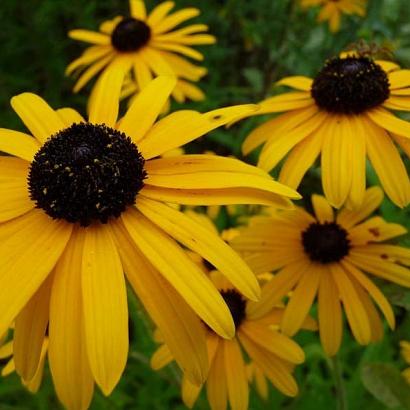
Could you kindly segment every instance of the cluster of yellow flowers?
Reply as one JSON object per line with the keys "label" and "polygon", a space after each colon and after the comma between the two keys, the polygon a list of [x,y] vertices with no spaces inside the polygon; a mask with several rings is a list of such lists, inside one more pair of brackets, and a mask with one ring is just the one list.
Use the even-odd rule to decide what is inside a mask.
{"label": "cluster of yellow flowers", "polygon": [[[314,79],[299,76],[287,77],[276,84],[294,89],[256,104],[234,106],[203,113],[187,110],[167,114],[170,97],[180,102],[205,98],[196,84],[207,72],[184,57],[199,61],[204,57],[191,46],[216,42],[205,24],[194,24],[176,30],[178,25],[200,13],[195,7],[173,12],[174,2],[164,1],[147,14],[143,0],[130,0],[130,15],[103,22],[99,31],[71,30],[69,37],[92,44],[67,68],[67,74],[78,73],[75,93],[101,71],[88,100],[88,121],[72,108],[53,109],[37,95],[26,93],[11,98],[11,106],[27,127],[29,134],[0,128],[0,173],[0,309],[1,358],[11,358],[2,374],[16,371],[30,391],[38,390],[46,358],[50,367],[56,393],[66,409],[88,409],[96,385],[109,396],[125,369],[129,346],[126,283],[132,288],[157,329],[153,338],[161,345],[150,360],[156,370],[175,360],[183,373],[182,398],[192,408],[204,384],[211,409],[248,409],[249,384],[255,382],[260,396],[267,396],[267,380],[285,395],[296,396],[299,390],[292,372],[305,359],[303,350],[292,338],[300,329],[319,330],[321,344],[328,356],[335,356],[342,342],[343,312],[354,337],[361,346],[383,338],[382,312],[391,330],[396,326],[393,308],[369,275],[410,288],[410,249],[383,242],[406,233],[406,228],[372,215],[384,199],[381,187],[366,188],[366,161],[368,157],[388,198],[400,208],[410,203],[410,181],[397,146],[410,157],[410,124],[394,115],[392,110],[410,111],[410,72],[389,61],[378,61],[354,52],[328,60]],[[168,153],[218,128],[251,116],[280,113],[252,131],[243,144],[244,155],[263,145],[256,168],[237,159],[208,154],[192,155]],[[191,210],[197,206],[231,206],[236,204],[265,206],[236,230],[220,235],[211,219]],[[293,205],[300,183],[319,155],[324,195],[312,195],[313,214]],[[329,19],[332,30],[340,28],[340,12],[364,14],[364,0],[304,0],[304,6],[327,3],[318,18]],[[119,115],[119,99],[132,96],[126,114]],[[267,173],[282,163],[278,182]],[[317,320],[310,316],[311,306],[317,302]]]}

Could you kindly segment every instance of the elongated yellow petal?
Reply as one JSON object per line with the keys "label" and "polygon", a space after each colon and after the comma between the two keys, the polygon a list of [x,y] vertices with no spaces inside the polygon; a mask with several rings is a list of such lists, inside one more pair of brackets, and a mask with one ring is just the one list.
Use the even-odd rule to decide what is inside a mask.
{"label": "elongated yellow petal", "polygon": [[133,70],[134,76],[138,85],[138,88],[141,90],[147,86],[152,80],[153,76],[150,69],[146,63],[137,55],[134,59],[133,64]]}
{"label": "elongated yellow petal", "polygon": [[283,85],[291,87],[299,90],[306,91],[310,91],[312,86],[313,80],[310,78],[302,76],[290,76],[292,77],[287,77],[277,82],[276,81],[276,85]]}
{"label": "elongated yellow petal", "polygon": [[297,395],[298,391],[298,387],[290,372],[290,368],[287,363],[266,350],[262,349],[251,340],[244,334],[240,332],[239,338],[244,348],[250,357],[263,372],[266,376],[276,388],[286,395],[293,397]]}
{"label": "elongated yellow petal", "polygon": [[134,143],[138,143],[151,128],[164,106],[176,84],[176,78],[161,76],[163,77],[158,77],[148,84],[137,96],[123,118],[122,118],[118,129],[123,132],[128,136],[131,137]]}
{"label": "elongated yellow petal", "polygon": [[114,127],[117,121],[119,106],[119,99],[124,76],[124,71],[117,65],[113,65],[107,68],[96,84],[93,93],[92,104],[90,101],[89,112],[89,122],[97,124],[104,124],[110,127]]}
{"label": "elongated yellow petal", "polygon": [[278,332],[273,330],[267,326],[263,326],[256,321],[249,321],[249,320],[241,325],[240,332],[244,332],[250,340],[251,340],[256,344],[279,357],[289,362],[297,364],[303,363],[305,359],[305,354],[299,345],[291,339],[284,335]]}
{"label": "elongated yellow petal", "polygon": [[31,162],[33,160],[35,153],[39,150],[40,146],[36,140],[30,136],[23,133],[2,128],[0,131],[0,151],[11,155],[16,156],[24,160]]}
{"label": "elongated yellow petal", "polygon": [[341,266],[337,264],[332,264],[328,266],[339,291],[340,297],[342,301],[350,327],[354,336],[358,342],[363,345],[368,344],[371,340],[371,329],[369,319],[365,309],[351,281],[346,274]]}
{"label": "elongated yellow petal", "polygon": [[298,281],[308,266],[306,261],[304,260],[285,267],[274,276],[262,289],[261,298],[257,303],[248,303],[247,312],[248,317],[252,319],[260,318],[269,312],[274,306],[278,304],[281,300],[294,286]]}
{"label": "elongated yellow petal", "polygon": [[395,116],[384,108],[378,107],[367,111],[366,114],[372,122],[376,124],[383,129],[388,131],[399,135],[406,138],[410,138],[410,123],[399,118]]}
{"label": "elongated yellow petal", "polygon": [[311,198],[314,211],[319,222],[322,223],[329,222],[333,222],[334,220],[334,215],[333,210],[332,208],[324,197],[319,195],[314,194]]}
{"label": "elongated yellow petal", "polygon": [[31,93],[23,93],[16,96],[11,99],[11,106],[27,127],[32,133],[35,138],[42,144],[49,138],[61,130],[65,128],[64,123],[57,114],[43,99],[36,95]]}
{"label": "elongated yellow petal", "polygon": [[203,61],[205,56],[199,52],[191,47],[178,44],[174,43],[171,43],[163,41],[156,41],[155,39],[149,44],[156,49],[165,50],[181,54],[190,58],[197,61]]}
{"label": "elongated yellow petal", "polygon": [[32,393],[37,393],[40,387],[42,381],[44,369],[44,365],[47,354],[48,348],[48,338],[46,338],[43,343],[40,355],[39,363],[36,371],[33,377],[33,378],[28,381],[22,380],[23,383],[28,390]]}
{"label": "elongated yellow petal", "polygon": [[188,189],[166,188],[150,186],[146,185],[141,192],[141,196],[164,202],[188,205],[222,205],[245,204],[249,205],[254,204],[270,206],[285,209],[292,209],[293,205],[290,200],[280,195],[273,194],[259,189],[249,188],[233,188],[211,189]]}
{"label": "elongated yellow petal", "polygon": [[395,327],[395,318],[393,310],[388,300],[376,285],[364,274],[352,264],[345,260],[342,263],[343,267],[355,278],[360,285],[364,287],[376,303],[384,315],[392,331]]}
{"label": "elongated yellow petal", "polygon": [[317,293],[320,279],[321,271],[317,269],[315,264],[312,264],[304,271],[302,276],[292,295],[290,300],[286,307],[285,313],[281,325],[281,329],[286,335],[293,336],[301,327],[308,314]]}
{"label": "elongated yellow petal", "polygon": [[67,408],[71,409],[86,410],[89,406],[93,395],[94,383],[90,368],[87,354],[84,327],[81,279],[81,271],[84,240],[84,229],[75,229],[64,252],[55,269],[50,305],[50,314],[49,333],[50,337],[49,350],[49,361],[54,384],[58,397]]}
{"label": "elongated yellow petal", "polygon": [[322,179],[323,189],[326,197],[334,207],[339,208],[346,200],[350,192],[352,180],[352,170],[351,163],[352,151],[351,144],[354,144],[354,136],[352,132],[350,121],[347,116],[336,116],[328,121],[326,129],[326,136],[324,137],[321,157]]}
{"label": "elongated yellow petal", "polygon": [[66,76],[71,74],[79,68],[79,72],[85,66],[92,64],[98,60],[103,58],[107,56],[108,54],[112,54],[112,48],[109,46],[102,46],[98,45],[96,46],[92,46],[87,49],[83,54],[83,55],[76,59],[71,62],[67,67],[65,71]]}
{"label": "elongated yellow petal", "polygon": [[245,366],[240,347],[235,338],[231,340],[222,340],[224,352],[224,360],[225,370],[228,392],[228,396],[231,408],[237,410],[248,410],[249,392],[248,383]]}
{"label": "elongated yellow petal", "polygon": [[342,312],[339,293],[330,271],[323,267],[323,274],[321,275],[318,294],[318,312],[320,335],[321,344],[326,353],[330,356],[334,356],[338,351],[341,345],[343,328],[343,323]]}
{"label": "elongated yellow petal", "polygon": [[37,370],[39,363],[43,344],[49,319],[49,313],[50,293],[53,274],[48,277],[19,314],[15,320],[14,339],[13,347],[14,351],[14,359],[17,373],[25,380],[31,380],[34,376]]}
{"label": "elongated yellow petal", "polygon": [[406,70],[402,69],[403,70],[399,70],[389,73],[388,76],[389,81],[390,89],[394,89],[408,87],[410,86],[410,70]]}
{"label": "elongated yellow petal", "polygon": [[194,405],[201,391],[202,387],[202,385],[196,385],[191,382],[184,376],[182,380],[181,387],[181,393],[182,399],[184,403],[187,407],[191,409]]}
{"label": "elongated yellow petal", "polygon": [[84,118],[75,110],[70,108],[62,108],[62,109],[55,110],[59,116],[63,121],[65,123],[66,127],[70,127],[72,124],[77,123],[85,122]]}
{"label": "elongated yellow petal", "polygon": [[82,260],[82,287],[85,331],[87,351],[91,370],[97,383],[105,395],[109,395],[118,382],[124,369],[128,353],[128,315],[126,289],[122,265],[108,225],[94,225],[86,228],[86,232]]}
{"label": "elongated yellow petal", "polygon": [[56,222],[39,210],[32,210],[27,214],[0,225],[0,258],[1,262],[0,269],[0,281],[3,285],[0,289],[0,304],[2,311],[0,322],[0,334],[4,333],[8,328],[10,324],[40,286],[51,271],[62,253],[71,234],[72,226],[62,221]]}
{"label": "elongated yellow petal", "polygon": [[247,297],[253,300],[257,300],[260,293],[259,285],[255,276],[249,268],[232,248],[216,235],[213,235],[207,228],[180,212],[162,203],[144,198],[140,198],[137,204],[137,208],[149,219],[153,222],[161,229],[188,248],[199,254],[213,265],[242,293]]}
{"label": "elongated yellow petal", "polygon": [[141,20],[145,20],[146,18],[146,11],[145,4],[143,0],[130,0],[129,2],[130,8],[130,12],[131,16],[137,19]]}
{"label": "elongated yellow petal", "polygon": [[132,239],[147,259],[151,262],[204,321],[222,337],[231,338],[234,334],[234,324],[229,310],[219,293],[205,274],[174,241],[150,222],[136,210],[130,209],[122,215],[122,219]]}
{"label": "elongated yellow petal", "polygon": [[183,145],[219,127],[224,125],[245,114],[251,114],[257,110],[257,106],[253,105],[240,105],[216,110],[203,114],[193,111],[179,111],[169,115],[157,123],[148,133],[145,138],[140,144],[139,147],[145,159],[150,159],[163,153]]}
{"label": "elongated yellow petal", "polygon": [[187,20],[197,16],[200,14],[200,10],[193,8],[185,8],[174,13],[165,18],[153,27],[153,31],[154,35],[163,33],[168,31],[172,29],[176,26]]}
{"label": "elongated yellow petal", "polygon": [[269,171],[274,168],[281,159],[297,144],[314,132],[316,132],[326,117],[323,113],[320,112],[315,115],[299,126],[285,133],[277,134],[270,138],[270,139],[264,147],[259,158],[258,165],[263,169]]}
{"label": "elongated yellow petal", "polygon": [[119,221],[112,224],[112,227],[123,265],[129,281],[135,292],[161,333],[162,338],[177,362],[188,378],[197,384],[205,382],[208,370],[208,361],[206,353],[205,336],[203,326],[196,315],[176,291],[162,278],[160,274],[133,243],[122,223]]}
{"label": "elongated yellow petal", "polygon": [[155,370],[159,370],[161,369],[170,363],[174,360],[173,356],[171,352],[166,344],[163,344],[156,350],[151,358],[150,363],[152,369]]}
{"label": "elongated yellow petal", "polygon": [[225,410],[227,406],[228,396],[228,390],[225,370],[224,349],[221,341],[217,347],[214,359],[212,365],[210,369],[209,376],[207,380],[207,398],[210,405],[211,409],[218,409]]}
{"label": "elongated yellow petal", "polygon": [[163,20],[166,15],[170,12],[175,5],[176,4],[172,1],[164,1],[157,5],[151,12],[148,17],[147,22],[150,26],[152,26],[156,25]]}
{"label": "elongated yellow petal", "polygon": [[93,44],[104,45],[109,45],[110,43],[110,38],[111,37],[106,34],[80,29],[77,29],[69,31],[68,36],[72,39],[82,41]]}
{"label": "elongated yellow petal", "polygon": [[379,207],[383,199],[383,192],[378,186],[374,186],[376,187],[369,188],[365,193],[363,201],[360,207],[354,210],[350,210],[344,207],[338,214],[336,218],[337,223],[338,223],[349,229],[369,216],[373,211]]}

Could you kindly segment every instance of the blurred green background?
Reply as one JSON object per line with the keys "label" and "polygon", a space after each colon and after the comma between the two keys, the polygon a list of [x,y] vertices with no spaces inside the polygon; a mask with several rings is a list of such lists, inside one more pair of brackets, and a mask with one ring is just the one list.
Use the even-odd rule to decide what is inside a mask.
{"label": "blurred green background", "polygon": [[[408,0],[370,0],[366,18],[344,17],[340,33],[332,35],[325,24],[316,24],[317,9],[302,11],[295,0],[176,0],[177,7],[196,6],[202,10],[202,15],[194,20],[209,24],[210,30],[218,39],[217,45],[202,47],[209,72],[200,85],[207,95],[207,101],[187,105],[202,111],[236,103],[255,102],[274,92],[273,83],[284,75],[315,75],[326,58],[336,55],[345,47],[361,38],[392,49],[394,58],[404,67],[410,67],[410,9]],[[87,90],[75,96],[70,92],[74,81],[64,76],[65,66],[82,52],[84,45],[67,39],[66,33],[73,28],[97,29],[100,22],[120,14],[128,15],[128,2],[124,0],[0,0],[0,128],[25,129],[9,105],[10,97],[24,91],[35,92],[42,96],[55,108],[71,106],[85,112]],[[383,341],[364,348],[354,343],[347,329],[339,359],[349,409],[410,409],[410,391],[398,373],[406,366],[399,355],[398,341],[410,338],[410,293],[397,287],[381,285],[395,307],[398,325],[395,333],[387,331]],[[184,409],[179,394],[179,375],[176,367],[157,373],[149,368],[149,356],[156,348],[151,339],[151,327],[130,293],[130,326],[131,350],[127,368],[120,383],[108,399],[97,391],[91,409]],[[307,362],[296,370],[301,394],[292,401],[271,389],[268,402],[264,402],[252,391],[250,409],[338,409],[338,401],[334,382],[335,370],[320,348],[317,335],[302,332],[296,339],[305,347]],[[60,409],[47,371],[41,390],[37,395],[31,395],[24,390],[15,374],[0,380],[0,409]],[[188,146],[190,152],[212,150],[220,154],[241,156],[240,146],[247,133],[264,118],[254,118],[236,125],[228,130],[219,130]],[[385,200],[380,212],[387,219],[410,227],[409,210],[400,210]],[[307,199],[312,192],[321,193],[318,169],[312,169],[300,190]],[[232,221],[223,211],[218,220],[221,229],[232,225]],[[196,409],[208,409],[203,396],[196,405]],[[377,177],[369,170],[369,185],[377,184]],[[403,245],[410,245],[408,236],[400,240]],[[159,2],[147,1],[148,10]],[[252,156],[246,161],[255,162],[256,156]],[[176,103],[172,109],[181,108]]]}

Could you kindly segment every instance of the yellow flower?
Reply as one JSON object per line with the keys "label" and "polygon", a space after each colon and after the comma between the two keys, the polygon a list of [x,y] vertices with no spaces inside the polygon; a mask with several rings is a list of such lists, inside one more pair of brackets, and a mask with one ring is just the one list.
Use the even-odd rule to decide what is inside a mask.
{"label": "yellow flower", "polygon": [[[218,287],[232,314],[236,327],[236,335],[232,340],[223,339],[210,329],[206,328],[209,366],[209,373],[206,381],[207,397],[212,410],[218,410],[225,409],[228,401],[232,410],[248,409],[249,382],[245,356],[249,357],[258,368],[264,377],[268,379],[279,391],[288,396],[296,396],[298,392],[298,386],[292,375],[294,365],[304,362],[304,352],[296,342],[279,332],[275,327],[284,309],[274,307],[255,320],[248,317],[248,303],[218,272],[214,271],[210,275]],[[184,376],[182,383],[182,396],[184,403],[192,409],[203,386],[194,384]],[[174,359],[166,344],[162,344],[154,354],[151,360],[151,366],[156,370],[162,368]]]}
{"label": "yellow flower", "polygon": [[365,11],[367,0],[301,0],[301,7],[308,8],[318,6],[322,6],[321,10],[317,18],[318,22],[329,21],[329,28],[332,33],[337,33],[340,29],[342,14],[353,15],[355,14],[361,17],[365,17]]}
{"label": "yellow flower", "polygon": [[388,223],[378,216],[365,220],[381,203],[383,195],[377,186],[366,191],[364,204],[354,212],[344,207],[336,216],[324,196],[312,195],[312,201],[315,217],[300,208],[295,211],[275,211],[269,216],[254,217],[249,226],[241,229],[241,235],[230,241],[236,251],[244,252],[244,259],[255,272],[279,271],[264,288],[260,302],[250,305],[248,311],[251,318],[256,319],[265,314],[289,292],[293,290],[281,324],[282,331],[290,337],[297,332],[316,298],[318,299],[318,317],[321,342],[328,356],[336,354],[341,344],[343,326],[342,305],[353,335],[362,346],[383,337],[383,326],[374,302],[386,318],[391,329],[395,327],[395,319],[391,306],[381,291],[364,272],[400,285],[410,287],[410,270],[404,266],[410,266],[410,250],[403,247],[380,243],[406,233],[406,229],[400,225]]}
{"label": "yellow flower", "polygon": [[[406,341],[402,341],[400,342],[401,352],[402,356],[405,362],[410,365],[410,342]],[[402,373],[405,378],[410,385],[410,367],[406,369],[402,372]]]}
{"label": "yellow flower", "polygon": [[99,32],[80,29],[70,31],[69,36],[73,39],[92,44],[84,53],[67,67],[66,74],[78,73],[82,72],[74,87],[74,92],[78,92],[82,88],[95,76],[101,71],[111,70],[115,64],[121,64],[124,70],[132,74],[138,90],[142,89],[155,77],[159,75],[174,75],[178,77],[179,81],[178,87],[174,88],[172,95],[178,100],[186,98],[198,98],[203,93],[189,82],[199,81],[207,72],[205,68],[194,65],[180,55],[199,61],[203,60],[203,55],[191,47],[192,45],[211,44],[215,42],[215,37],[205,33],[209,28],[203,24],[195,24],[176,30],[176,26],[200,14],[198,8],[188,8],[169,14],[174,6],[174,2],[170,1],[162,2],[147,15],[143,0],[130,0],[130,17],[118,17],[102,23]]}
{"label": "yellow flower", "polygon": [[15,359],[17,372],[26,380],[32,379],[48,324],[49,330],[49,360],[55,386],[60,399],[67,408],[86,408],[90,402],[95,381],[105,394],[109,394],[118,382],[126,362],[128,350],[128,320],[125,273],[128,281],[173,350],[181,365],[193,381],[202,381],[208,365],[200,322],[188,306],[221,337],[233,337],[234,324],[228,308],[214,285],[192,261],[177,242],[211,262],[249,299],[258,299],[259,286],[253,273],[227,244],[166,203],[201,205],[242,202],[291,205],[289,197],[299,197],[296,192],[272,180],[270,176],[259,169],[236,160],[214,156],[192,155],[158,158],[162,154],[197,138],[255,108],[251,106],[239,106],[216,110],[203,114],[193,111],[176,112],[156,122],[159,113],[175,85],[175,77],[157,77],[140,93],[123,118],[117,121],[120,92],[124,73],[120,70],[109,70],[102,76],[87,122],[70,107],[54,111],[44,100],[34,94],[24,93],[11,99],[12,107],[33,135],[0,128],[0,150],[11,155],[0,157],[0,276],[2,285],[0,292],[0,335],[15,321]]}
{"label": "yellow flower", "polygon": [[322,188],[330,203],[337,208],[346,203],[350,207],[358,207],[363,202],[366,180],[366,156],[368,156],[386,193],[394,203],[403,208],[410,202],[410,182],[404,165],[394,142],[410,157],[410,124],[392,114],[389,110],[410,111],[410,70],[403,70],[393,63],[385,61],[373,61],[365,57],[351,56],[330,59],[314,79],[300,76],[284,78],[276,84],[292,87],[298,90],[266,99],[257,114],[287,112],[261,125],[248,136],[243,145],[243,151],[246,155],[260,145],[264,144],[259,160],[259,165],[262,169],[271,170],[288,154],[280,172],[279,181],[295,188],[299,185],[304,175],[321,153]]}

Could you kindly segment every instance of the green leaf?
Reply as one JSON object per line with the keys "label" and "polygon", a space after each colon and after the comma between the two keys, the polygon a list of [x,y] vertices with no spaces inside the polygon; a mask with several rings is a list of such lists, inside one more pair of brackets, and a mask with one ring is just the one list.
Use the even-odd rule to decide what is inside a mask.
{"label": "green leaf", "polygon": [[410,409],[410,387],[403,378],[398,369],[391,364],[383,363],[371,363],[363,366],[361,375],[363,384],[370,393],[389,408],[396,408],[401,407],[405,409]]}

